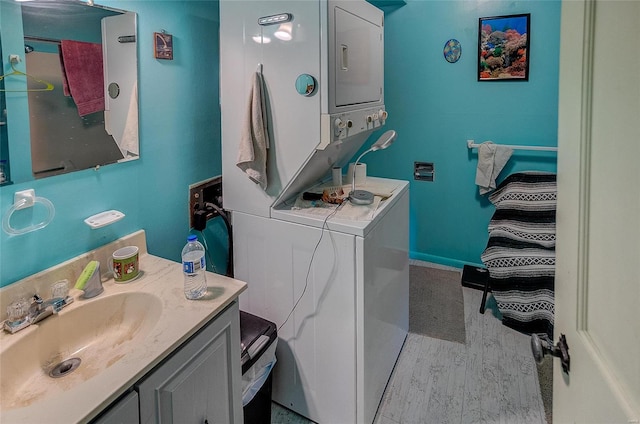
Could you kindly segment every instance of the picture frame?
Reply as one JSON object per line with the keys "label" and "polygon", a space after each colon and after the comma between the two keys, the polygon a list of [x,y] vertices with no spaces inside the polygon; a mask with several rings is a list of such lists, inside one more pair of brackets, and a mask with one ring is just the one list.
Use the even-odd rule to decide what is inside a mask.
{"label": "picture frame", "polygon": [[173,60],[173,48],[172,35],[165,32],[154,32],[154,57],[157,59],[169,60]]}
{"label": "picture frame", "polygon": [[479,18],[478,41],[478,62],[477,77],[478,81],[528,81],[529,77],[530,49],[530,14],[516,14],[509,15]]}

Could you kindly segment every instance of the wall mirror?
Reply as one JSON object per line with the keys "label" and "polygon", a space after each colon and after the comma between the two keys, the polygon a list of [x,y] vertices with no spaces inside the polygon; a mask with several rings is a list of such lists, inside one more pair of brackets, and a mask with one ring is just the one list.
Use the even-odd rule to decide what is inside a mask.
{"label": "wall mirror", "polygon": [[90,1],[68,0],[40,0],[30,1],[0,0],[1,12],[0,39],[4,77],[0,82],[0,96],[4,97],[3,125],[2,158],[9,182],[20,182],[139,158],[137,76],[136,13],[99,6]]}

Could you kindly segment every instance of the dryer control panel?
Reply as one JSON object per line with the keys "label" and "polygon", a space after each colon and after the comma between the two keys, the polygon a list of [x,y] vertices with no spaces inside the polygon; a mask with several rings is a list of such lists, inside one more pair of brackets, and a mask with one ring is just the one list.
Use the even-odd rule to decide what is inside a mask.
{"label": "dryer control panel", "polygon": [[321,139],[319,145],[315,148],[318,150],[323,150],[331,143],[342,140],[366,131],[371,131],[380,128],[385,124],[388,114],[383,106],[334,114],[321,114]]}

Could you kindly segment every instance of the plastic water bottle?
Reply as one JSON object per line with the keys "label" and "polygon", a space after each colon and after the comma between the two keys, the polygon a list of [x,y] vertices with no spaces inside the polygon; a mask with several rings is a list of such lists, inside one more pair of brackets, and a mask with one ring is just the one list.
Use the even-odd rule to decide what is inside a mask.
{"label": "plastic water bottle", "polygon": [[205,273],[206,269],[205,250],[204,246],[198,241],[196,235],[190,235],[187,239],[187,243],[182,251],[182,262],[184,278],[184,291],[186,299],[199,299],[205,295],[207,288],[206,277]]}

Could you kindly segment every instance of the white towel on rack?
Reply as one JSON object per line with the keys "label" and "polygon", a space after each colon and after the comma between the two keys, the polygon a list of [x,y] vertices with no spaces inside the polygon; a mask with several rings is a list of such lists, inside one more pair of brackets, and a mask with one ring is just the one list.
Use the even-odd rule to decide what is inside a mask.
{"label": "white towel on rack", "polygon": [[476,183],[479,187],[479,192],[482,196],[496,188],[496,179],[503,168],[513,153],[513,149],[505,146],[497,145],[490,141],[484,141],[478,148],[478,161],[476,175]]}
{"label": "white towel on rack", "polygon": [[267,150],[269,147],[269,140],[266,115],[264,84],[261,72],[255,72],[252,76],[251,87],[244,120],[236,165],[245,172],[250,179],[257,184],[265,191],[267,187]]}

